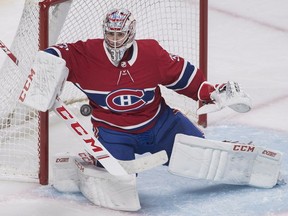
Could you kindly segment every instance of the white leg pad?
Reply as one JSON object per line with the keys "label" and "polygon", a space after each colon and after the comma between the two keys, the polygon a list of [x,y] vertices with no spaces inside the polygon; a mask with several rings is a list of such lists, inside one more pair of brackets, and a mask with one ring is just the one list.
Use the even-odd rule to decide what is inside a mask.
{"label": "white leg pad", "polygon": [[71,193],[76,192],[80,192],[79,185],[80,184],[78,175],[77,170],[75,167],[74,159],[75,161],[76,156],[71,155],[68,153],[58,153],[60,154],[56,154],[53,158],[52,166],[53,176],[53,187],[60,192],[69,192]]}
{"label": "white leg pad", "polygon": [[85,153],[81,153],[77,156],[64,153],[55,155],[53,162],[53,185],[55,189],[61,192],[80,192],[90,201],[95,205],[116,210],[132,211],[136,211],[141,208],[136,185],[136,174],[131,175],[115,176],[107,172],[104,168],[96,167],[91,159]]}
{"label": "white leg pad", "polygon": [[223,183],[241,185],[247,185],[265,188],[271,188],[276,185],[279,176],[282,157],[282,153],[277,151],[268,149],[261,147],[243,144],[224,142],[209,140],[181,134],[177,134],[175,140],[174,146],[170,160],[169,171],[174,174],[195,179],[205,179]]}
{"label": "white leg pad", "polygon": [[96,205],[116,210],[132,211],[136,211],[141,208],[139,200],[138,193],[136,187],[136,174],[131,175],[115,176],[110,174],[106,170],[76,159],[75,163],[78,168],[77,170],[80,181],[80,190],[85,197],[89,200]]}

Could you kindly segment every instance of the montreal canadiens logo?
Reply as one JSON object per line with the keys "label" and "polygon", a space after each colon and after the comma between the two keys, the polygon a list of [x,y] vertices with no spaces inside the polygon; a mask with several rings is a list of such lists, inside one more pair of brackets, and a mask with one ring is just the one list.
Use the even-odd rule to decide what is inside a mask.
{"label": "montreal canadiens logo", "polygon": [[122,89],[110,93],[107,97],[106,99],[106,103],[109,108],[110,109],[117,112],[124,112],[133,110],[138,109],[147,103],[143,99],[143,98],[145,94],[143,90],[123,89]]}

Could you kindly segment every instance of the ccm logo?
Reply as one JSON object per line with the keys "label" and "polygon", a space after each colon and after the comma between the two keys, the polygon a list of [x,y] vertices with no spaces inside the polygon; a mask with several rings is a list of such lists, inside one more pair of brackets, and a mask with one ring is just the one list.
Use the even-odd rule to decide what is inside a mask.
{"label": "ccm logo", "polygon": [[233,150],[234,151],[238,151],[249,152],[253,152],[255,148],[254,146],[248,145],[234,145]]}
{"label": "ccm logo", "polygon": [[109,155],[105,153],[101,146],[99,146],[97,145],[97,141],[92,137],[89,134],[84,128],[78,121],[74,119],[74,116],[63,106],[59,106],[61,107],[57,107],[56,110],[62,119],[68,122],[71,128],[87,145],[90,150],[96,153],[100,153],[99,152],[104,153],[100,155],[95,159],[100,160],[109,157]]}
{"label": "ccm logo", "polygon": [[69,158],[57,158],[56,161],[56,163],[69,162]]}
{"label": "ccm logo", "polygon": [[271,151],[265,150],[261,153],[263,154],[271,157],[274,157],[278,154],[276,153]]}
{"label": "ccm logo", "polygon": [[25,83],[21,93],[19,97],[19,100],[23,102],[24,102],[25,98],[26,98],[26,94],[28,91],[31,85],[31,83],[35,74],[35,72],[32,68]]}

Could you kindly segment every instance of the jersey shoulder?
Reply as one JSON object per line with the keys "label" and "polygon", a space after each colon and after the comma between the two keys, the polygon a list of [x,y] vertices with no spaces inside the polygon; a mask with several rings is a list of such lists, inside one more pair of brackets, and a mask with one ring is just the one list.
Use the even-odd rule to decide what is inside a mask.
{"label": "jersey shoulder", "polygon": [[138,45],[141,46],[143,46],[151,48],[157,48],[161,47],[158,41],[154,39],[140,39],[136,40]]}
{"label": "jersey shoulder", "polygon": [[50,47],[60,51],[62,54],[67,52],[74,52],[85,53],[89,52],[93,53],[96,51],[94,50],[99,50],[101,47],[101,45],[103,49],[103,39],[89,39],[85,41],[80,40],[73,43],[63,43],[54,45]]}
{"label": "jersey shoulder", "polygon": [[139,49],[141,53],[148,53],[151,58],[156,58],[160,56],[164,50],[161,46],[157,40],[151,39],[142,39],[140,40],[136,40],[138,48]]}
{"label": "jersey shoulder", "polygon": [[74,47],[78,50],[84,51],[83,50],[90,52],[89,51],[93,53],[96,51],[94,50],[99,50],[101,47],[103,50],[103,41],[105,40],[101,39],[89,39],[85,41],[77,41],[74,45]]}

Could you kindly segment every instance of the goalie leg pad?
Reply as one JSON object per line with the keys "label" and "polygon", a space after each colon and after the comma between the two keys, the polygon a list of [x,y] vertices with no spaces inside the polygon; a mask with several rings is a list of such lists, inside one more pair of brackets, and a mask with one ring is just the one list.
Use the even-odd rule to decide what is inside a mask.
{"label": "goalie leg pad", "polygon": [[74,161],[76,157],[76,156],[71,155],[68,153],[59,153],[54,156],[53,161],[52,167],[53,175],[53,187],[60,192],[69,192],[71,193],[76,192],[80,192],[79,185],[79,179],[77,171],[75,167]]}
{"label": "goalie leg pad", "polygon": [[95,205],[116,210],[132,211],[136,211],[141,208],[137,190],[136,187],[136,175],[128,175],[116,176],[112,175],[102,168],[92,165],[78,158],[75,159],[75,163],[80,182],[79,186],[80,190],[85,197]]}
{"label": "goalie leg pad", "polygon": [[103,168],[97,167],[87,158],[85,153],[80,153],[76,156],[68,153],[60,153],[55,156],[53,160],[53,187],[60,192],[80,192],[90,201],[95,205],[116,210],[132,211],[136,211],[141,208],[137,190],[136,187],[136,174],[128,175],[116,176],[109,173]]}
{"label": "goalie leg pad", "polygon": [[174,146],[170,160],[169,171],[174,174],[195,179],[203,179],[215,181],[221,183],[241,185],[247,185],[264,188],[271,188],[276,185],[279,176],[282,157],[282,153],[261,147],[235,143],[223,142],[216,141],[198,138],[181,134],[177,134],[175,140]]}

